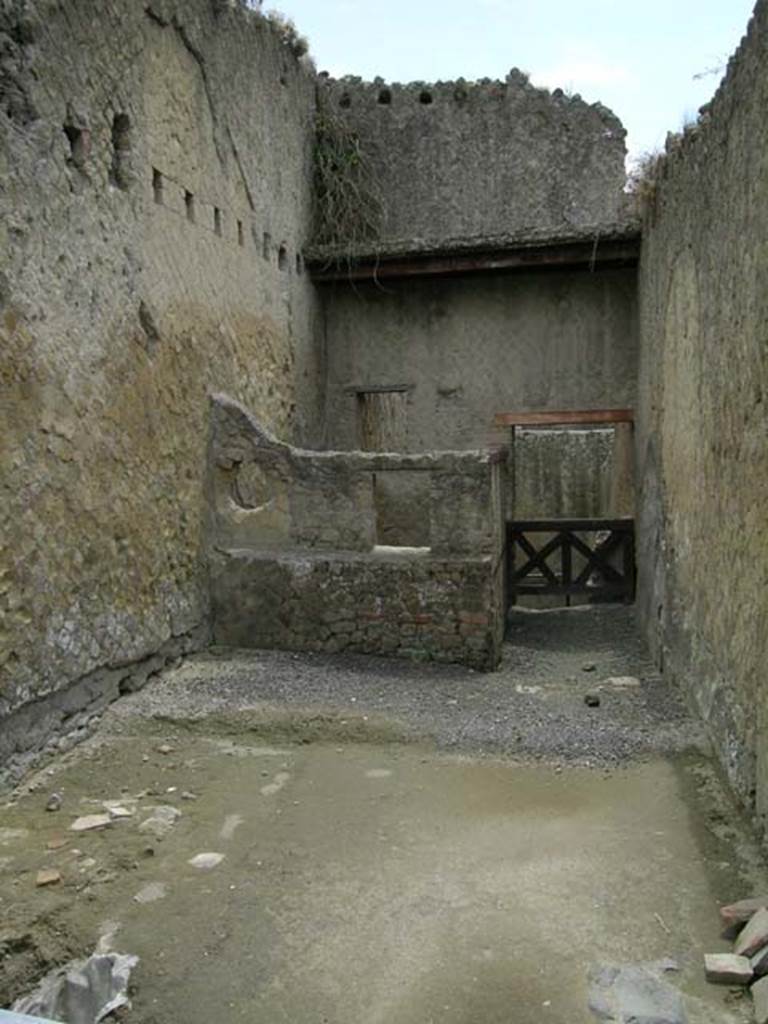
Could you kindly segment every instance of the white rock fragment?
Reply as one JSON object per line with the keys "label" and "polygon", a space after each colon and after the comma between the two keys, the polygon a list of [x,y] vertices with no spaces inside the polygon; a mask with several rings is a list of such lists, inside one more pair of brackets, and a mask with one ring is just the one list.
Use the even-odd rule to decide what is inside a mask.
{"label": "white rock fragment", "polygon": [[707,954],[704,958],[706,980],[712,983],[730,985],[748,985],[753,978],[753,970],[749,960],[745,957],[732,954]]}
{"label": "white rock fragment", "polygon": [[200,853],[192,858],[187,862],[192,866],[201,870],[210,870],[218,866],[225,859],[224,854],[212,852]]}
{"label": "white rock fragment", "polygon": [[70,827],[70,831],[82,832],[101,829],[109,827],[112,821],[109,813],[82,816],[76,819]]}
{"label": "white rock fragment", "polygon": [[240,814],[232,814],[227,816],[220,832],[220,838],[227,841],[232,839],[237,829],[243,824],[245,819]]}
{"label": "white rock fragment", "polygon": [[117,935],[121,927],[121,923],[113,921],[104,921],[101,926],[99,938],[95,952],[98,954],[105,954],[113,951]]}
{"label": "white rock fragment", "polygon": [[160,805],[155,807],[151,815],[139,825],[139,832],[149,834],[158,839],[164,838],[171,830],[181,816],[181,811],[169,805]]}
{"label": "white rock fragment", "polygon": [[144,886],[134,897],[135,902],[141,904],[148,904],[164,898],[167,894],[167,887],[164,883],[158,882],[152,882]]}
{"label": "white rock fragment", "polygon": [[134,812],[128,808],[121,806],[114,806],[109,808],[108,813],[113,820],[127,819],[133,816]]}
{"label": "white rock fragment", "polygon": [[637,688],[642,685],[639,678],[631,676],[619,676],[617,677],[608,677],[603,681],[603,685],[609,687],[617,689],[624,689]]}
{"label": "white rock fragment", "polygon": [[260,791],[263,796],[272,796],[278,793],[290,779],[290,773],[283,771],[277,773],[274,777],[273,782],[262,787]]}

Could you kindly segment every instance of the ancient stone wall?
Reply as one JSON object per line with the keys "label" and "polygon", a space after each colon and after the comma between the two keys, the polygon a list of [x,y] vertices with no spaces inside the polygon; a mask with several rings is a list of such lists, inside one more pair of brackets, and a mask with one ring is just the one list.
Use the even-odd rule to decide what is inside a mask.
{"label": "ancient stone wall", "polygon": [[637,423],[639,571],[639,608],[644,629],[667,676],[683,680],[711,730],[728,776],[746,805],[768,811],[768,644],[765,624],[768,613],[768,422],[765,409],[768,384],[768,110],[768,2],[760,0],[743,43],[731,61],[720,89],[696,125],[670,141],[658,177],[645,224],[640,291],[641,317],[640,397]]}
{"label": "ancient stone wall", "polygon": [[613,113],[600,104],[588,105],[580,97],[533,87],[522,73],[513,69],[505,81],[394,84],[326,79],[319,97],[333,119],[338,119],[356,134],[384,213],[374,246],[383,252],[406,251],[493,239],[568,237],[585,232],[610,233],[625,216],[623,197],[625,145],[625,130]]}
{"label": "ancient stone wall", "polygon": [[[337,652],[344,650],[460,662],[488,670],[498,665],[504,628],[503,573],[503,452],[468,452],[413,455],[304,451],[276,441],[239,404],[221,395],[213,399],[209,489],[213,636],[217,642],[237,646]],[[385,547],[377,533],[377,479],[401,474],[426,480],[426,544],[424,548]],[[411,496],[403,490],[400,500],[407,509]]]}
{"label": "ancient stone wall", "polygon": [[314,77],[286,48],[265,20],[223,0],[21,0],[1,0],[0,22],[0,716],[8,753],[24,754],[30,736],[21,709],[36,700],[37,719],[64,724],[89,703],[82,685],[106,692],[140,678],[160,650],[172,656],[204,641],[209,604],[203,552],[203,485],[210,387],[226,387],[283,436],[311,442],[317,404],[314,296],[300,256],[311,229],[311,190],[315,95]]}

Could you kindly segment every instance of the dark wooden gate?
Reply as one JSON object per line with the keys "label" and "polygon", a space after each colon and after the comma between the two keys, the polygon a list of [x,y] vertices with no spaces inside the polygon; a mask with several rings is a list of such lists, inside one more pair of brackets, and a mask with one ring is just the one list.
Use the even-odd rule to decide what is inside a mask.
{"label": "dark wooden gate", "polygon": [[635,565],[634,520],[628,519],[563,519],[512,521],[507,523],[508,586],[510,603],[514,604],[519,595],[554,595],[564,597],[566,605],[574,595],[588,596],[595,601],[633,601],[635,589]]}

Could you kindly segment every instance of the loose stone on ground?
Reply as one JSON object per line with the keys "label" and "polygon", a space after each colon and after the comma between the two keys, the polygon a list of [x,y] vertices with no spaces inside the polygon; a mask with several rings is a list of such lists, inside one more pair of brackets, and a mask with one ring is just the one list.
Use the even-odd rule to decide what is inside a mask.
{"label": "loose stone on ground", "polygon": [[762,978],[753,985],[751,990],[754,1006],[754,1017],[757,1024],[768,1024],[768,978]]}
{"label": "loose stone on ground", "polygon": [[707,980],[715,984],[740,985],[748,985],[753,977],[753,970],[749,960],[745,957],[732,954],[706,954],[705,959],[705,973]]}
{"label": "loose stone on ground", "polygon": [[212,852],[205,852],[195,856],[187,862],[192,866],[201,870],[210,870],[218,866],[225,859],[223,854]]}
{"label": "loose stone on ground", "polygon": [[727,937],[734,937],[735,933],[744,925],[748,923],[755,913],[761,909],[768,907],[768,897],[764,896],[745,899],[720,907],[720,917],[728,933]]}
{"label": "loose stone on ground", "polygon": [[601,965],[591,971],[589,977],[589,1007],[598,1018],[612,1024],[686,1024],[687,1018],[681,993],[659,975],[658,969],[642,965]]}
{"label": "loose stone on ground", "polygon": [[768,944],[768,909],[762,908],[755,913],[738,937],[734,949],[734,953],[740,956],[751,957]]}
{"label": "loose stone on ground", "polygon": [[154,882],[146,884],[134,897],[134,901],[140,904],[145,904],[155,902],[163,898],[167,895],[167,887],[164,883],[158,882]]}
{"label": "loose stone on ground", "polygon": [[139,831],[153,836],[159,840],[164,838],[172,829],[181,816],[181,812],[175,807],[168,805],[161,805],[154,808],[153,813],[139,825]]}
{"label": "loose stone on ground", "polygon": [[50,869],[45,869],[38,872],[36,878],[36,883],[37,887],[46,887],[61,882],[62,876],[58,870]]}
{"label": "loose stone on ground", "polygon": [[102,829],[109,827],[112,823],[112,819],[109,813],[84,816],[77,818],[70,827],[70,830],[76,832],[84,832]]}

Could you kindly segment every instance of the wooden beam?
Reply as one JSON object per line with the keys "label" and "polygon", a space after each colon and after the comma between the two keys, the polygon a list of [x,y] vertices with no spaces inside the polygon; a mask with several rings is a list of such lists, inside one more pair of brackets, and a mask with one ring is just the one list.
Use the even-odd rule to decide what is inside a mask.
{"label": "wooden beam", "polygon": [[540,411],[497,413],[494,418],[494,426],[501,427],[594,425],[625,423],[634,423],[634,412],[629,409],[606,409],[604,410],[578,410]]}
{"label": "wooden beam", "polygon": [[566,532],[631,532],[634,528],[634,519],[630,516],[620,518],[591,518],[511,520],[507,522],[507,531],[510,539],[517,539],[514,534],[541,532],[545,533]]}
{"label": "wooden beam", "polygon": [[348,264],[324,263],[317,259],[306,262],[314,282],[372,281],[420,276],[441,276],[479,272],[571,268],[593,269],[597,267],[615,266],[632,267],[638,265],[640,248],[639,238],[625,238],[520,247],[516,249],[422,255],[417,253],[393,258],[381,257],[364,257],[350,260]]}

